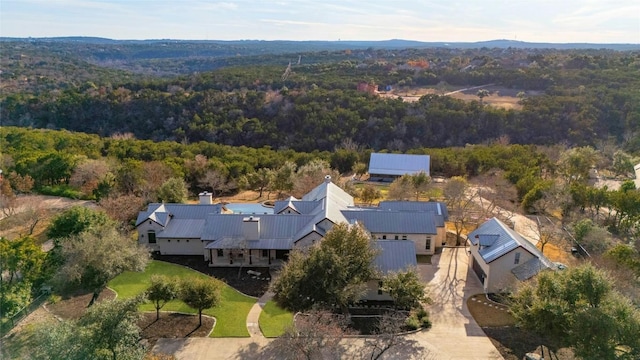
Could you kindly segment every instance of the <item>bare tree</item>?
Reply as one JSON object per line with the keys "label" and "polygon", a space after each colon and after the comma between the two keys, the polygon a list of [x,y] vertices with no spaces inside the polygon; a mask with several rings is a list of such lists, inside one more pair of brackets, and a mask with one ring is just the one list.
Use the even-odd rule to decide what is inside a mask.
{"label": "bare tree", "polygon": [[403,334],[406,314],[399,312],[387,312],[380,317],[374,331],[374,337],[366,338],[362,347],[356,349],[359,356],[354,356],[354,358],[373,360],[382,359],[386,353],[386,358],[391,358],[395,359],[406,358],[410,355],[422,359],[433,359],[429,351],[417,343],[417,341],[409,339]]}
{"label": "bare tree", "polygon": [[207,170],[203,177],[200,178],[199,183],[203,188],[210,189],[214,198],[218,197],[226,191],[230,190],[235,186],[233,182],[229,181],[226,175],[219,170],[215,169]]}
{"label": "bare tree", "polygon": [[275,351],[277,359],[294,360],[337,359],[341,358],[344,350],[340,343],[349,332],[347,327],[348,321],[346,317],[325,311],[312,311],[304,314],[298,314],[295,318],[295,323],[280,337],[273,341],[270,351]]}
{"label": "bare tree", "polygon": [[76,166],[70,178],[70,185],[80,190],[84,195],[90,195],[97,188],[99,183],[105,178],[110,171],[110,168],[106,161],[102,160],[87,159]]}
{"label": "bare tree", "polygon": [[462,239],[461,235],[470,221],[471,219],[471,210],[473,207],[474,199],[478,196],[478,192],[471,190],[467,181],[467,180],[461,177],[452,177],[446,184],[444,188],[444,192],[450,216],[450,220],[454,223],[456,234],[456,246],[462,245]]}

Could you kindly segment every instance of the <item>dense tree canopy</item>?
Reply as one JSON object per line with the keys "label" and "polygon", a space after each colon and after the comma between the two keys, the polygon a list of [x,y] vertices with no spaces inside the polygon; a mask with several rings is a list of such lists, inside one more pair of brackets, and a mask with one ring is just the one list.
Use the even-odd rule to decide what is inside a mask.
{"label": "dense tree canopy", "polygon": [[327,308],[341,308],[344,312],[349,304],[359,299],[363,292],[365,284],[376,275],[372,263],[377,253],[370,236],[360,225],[351,226],[343,223],[334,225],[327,233],[323,240],[310,248],[306,253],[294,252],[272,285],[276,300],[284,307],[294,310],[307,310],[315,306]]}
{"label": "dense tree canopy", "polygon": [[538,276],[534,282],[519,289],[515,296],[511,311],[520,324],[552,339],[560,345],[572,346],[576,354],[585,359],[636,359],[640,354],[640,311],[626,298],[613,290],[610,277],[588,264],[566,270],[554,272],[544,272]]}

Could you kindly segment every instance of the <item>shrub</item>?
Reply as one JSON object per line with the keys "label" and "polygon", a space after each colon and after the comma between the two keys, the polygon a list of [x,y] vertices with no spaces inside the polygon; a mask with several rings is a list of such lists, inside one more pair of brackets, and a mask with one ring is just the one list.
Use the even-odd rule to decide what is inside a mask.
{"label": "shrub", "polygon": [[416,317],[412,316],[406,319],[405,324],[409,331],[410,330],[417,330],[419,327],[420,329],[420,322]]}

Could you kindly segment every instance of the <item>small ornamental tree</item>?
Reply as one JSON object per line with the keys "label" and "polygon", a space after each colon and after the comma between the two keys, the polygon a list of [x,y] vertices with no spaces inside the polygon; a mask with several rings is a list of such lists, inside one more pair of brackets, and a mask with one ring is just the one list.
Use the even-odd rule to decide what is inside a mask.
{"label": "small ornamental tree", "polygon": [[147,299],[153,303],[156,310],[156,320],[160,319],[159,318],[160,309],[168,302],[178,297],[179,293],[179,289],[178,284],[175,280],[163,275],[156,275],[151,276],[151,284],[147,290]]}
{"label": "small ornamental tree", "polygon": [[216,306],[219,302],[221,289],[222,287],[220,281],[214,279],[197,278],[185,280],[181,283],[180,298],[184,303],[193,308],[198,310],[199,320],[199,326],[202,326],[202,311]]}
{"label": "small ornamental tree", "polygon": [[418,275],[415,269],[404,271],[390,274],[384,277],[382,285],[382,290],[390,295],[394,302],[396,308],[406,310],[415,309],[421,307],[421,304],[429,301],[424,292],[424,284],[421,283]]}

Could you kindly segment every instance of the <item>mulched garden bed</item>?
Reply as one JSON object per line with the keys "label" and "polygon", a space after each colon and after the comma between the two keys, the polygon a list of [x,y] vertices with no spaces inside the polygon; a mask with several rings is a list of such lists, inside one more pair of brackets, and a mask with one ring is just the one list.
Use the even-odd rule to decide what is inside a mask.
{"label": "mulched garden bed", "polygon": [[[85,312],[91,300],[93,293],[84,291],[80,291],[64,296],[55,303],[46,305],[47,308],[55,315],[63,319],[79,319]],[[105,289],[100,294],[96,302],[113,299],[116,297],[116,293],[109,289]]]}
{"label": "mulched garden bed", "polygon": [[[198,271],[212,276],[223,281],[232,287],[244,294],[255,297],[259,297],[265,293],[268,289],[270,281],[265,279],[271,277],[268,267],[242,267],[242,269],[235,267],[209,267],[207,262],[203,260],[203,256],[186,256],[154,255],[153,258],[157,260],[183,265]],[[254,278],[246,272],[249,270],[258,271],[262,275],[258,278]]]}
{"label": "mulched garden bed", "polygon": [[153,347],[159,338],[177,338],[200,337],[207,337],[212,330],[215,323],[213,318],[206,316],[202,316],[202,326],[199,326],[198,315],[193,315],[174,313],[160,312],[160,320],[156,320],[156,315],[154,311],[153,313],[143,313],[141,318],[138,323],[141,330],[141,337],[147,341],[147,345],[149,349]]}

